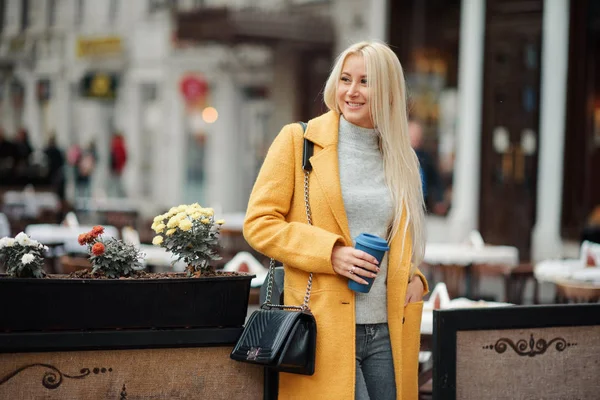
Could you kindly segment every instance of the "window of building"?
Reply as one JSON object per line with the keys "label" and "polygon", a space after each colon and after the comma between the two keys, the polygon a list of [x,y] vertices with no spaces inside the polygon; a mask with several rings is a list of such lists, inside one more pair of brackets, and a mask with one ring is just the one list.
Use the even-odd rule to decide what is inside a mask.
{"label": "window of building", "polygon": [[22,0],[21,19],[21,31],[22,31],[26,30],[29,25],[29,0]]}
{"label": "window of building", "polygon": [[82,25],[84,16],[85,6],[85,1],[83,0],[76,0],[75,21],[75,25],[79,26]]}
{"label": "window of building", "polygon": [[56,23],[56,16],[57,0],[48,0],[47,7],[47,14],[46,12],[47,20],[47,26],[49,27],[53,27]]}
{"label": "window of building", "polygon": [[0,32],[1,34],[4,30],[5,18],[5,9],[7,6],[5,0],[0,0]]}
{"label": "window of building", "polygon": [[206,1],[204,0],[193,0],[193,8],[201,8],[205,6],[206,5]]}
{"label": "window of building", "polygon": [[151,14],[167,8],[171,6],[173,6],[176,10],[179,2],[176,0],[148,0],[148,12]]}
{"label": "window of building", "polygon": [[108,23],[114,24],[118,18],[118,13],[120,4],[120,0],[110,0],[109,4],[108,17]]}

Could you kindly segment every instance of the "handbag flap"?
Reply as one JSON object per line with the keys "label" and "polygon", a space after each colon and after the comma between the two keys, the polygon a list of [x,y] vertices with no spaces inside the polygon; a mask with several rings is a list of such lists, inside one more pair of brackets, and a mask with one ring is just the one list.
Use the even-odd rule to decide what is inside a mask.
{"label": "handbag flap", "polygon": [[275,358],[282,348],[296,323],[302,316],[302,312],[290,311],[275,309],[269,310],[258,310],[253,313],[249,319],[241,336],[231,354],[232,359],[241,359],[258,363],[268,363]]}

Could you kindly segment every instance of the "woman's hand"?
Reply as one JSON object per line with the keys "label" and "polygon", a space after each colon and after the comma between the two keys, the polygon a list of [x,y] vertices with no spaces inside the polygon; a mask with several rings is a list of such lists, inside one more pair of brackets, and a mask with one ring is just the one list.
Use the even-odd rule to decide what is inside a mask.
{"label": "woman's hand", "polygon": [[331,259],[334,271],[338,274],[353,280],[361,284],[368,284],[361,276],[367,277],[374,278],[379,270],[377,259],[371,255],[363,251],[347,246],[334,246],[332,253]]}
{"label": "woman's hand", "polygon": [[414,275],[408,285],[406,295],[405,302],[405,306],[410,303],[415,302],[422,301],[423,297],[424,288],[423,283],[419,276]]}

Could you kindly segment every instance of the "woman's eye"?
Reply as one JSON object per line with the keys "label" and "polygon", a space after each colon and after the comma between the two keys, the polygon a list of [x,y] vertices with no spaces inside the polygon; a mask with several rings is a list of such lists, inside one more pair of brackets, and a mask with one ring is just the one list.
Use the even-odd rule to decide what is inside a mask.
{"label": "woman's eye", "polygon": [[344,82],[348,82],[351,80],[347,77],[343,77],[340,79]]}
{"label": "woman's eye", "polygon": [[366,85],[367,84],[367,80],[366,79],[362,79],[361,82],[361,84]]}

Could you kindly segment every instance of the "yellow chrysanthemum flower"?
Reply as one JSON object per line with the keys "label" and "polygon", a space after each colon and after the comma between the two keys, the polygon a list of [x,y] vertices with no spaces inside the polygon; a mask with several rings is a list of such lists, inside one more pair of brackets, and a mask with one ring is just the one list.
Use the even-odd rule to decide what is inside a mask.
{"label": "yellow chrysanthemum flower", "polygon": [[163,237],[161,236],[155,236],[152,241],[152,244],[158,246],[162,244],[163,242]]}
{"label": "yellow chrysanthemum flower", "polygon": [[203,214],[206,215],[210,216],[214,215],[214,210],[211,208],[203,208],[202,211]]}
{"label": "yellow chrysanthemum flower", "polygon": [[176,217],[178,216],[174,216],[170,218],[167,224],[167,228],[173,228],[177,226],[178,226],[180,220]]}
{"label": "yellow chrysanthemum flower", "polygon": [[181,212],[180,212],[174,217],[178,218],[179,222],[180,221],[184,219],[187,218],[188,214],[184,211]]}
{"label": "yellow chrysanthemum flower", "polygon": [[158,224],[154,230],[155,230],[155,233],[162,233],[166,227],[163,223],[159,223],[161,224]]}
{"label": "yellow chrysanthemum flower", "polygon": [[167,216],[171,216],[177,213],[178,211],[178,207],[171,207],[168,212],[167,215]]}
{"label": "yellow chrysanthemum flower", "polygon": [[189,231],[192,227],[192,222],[188,219],[182,219],[179,224],[179,228],[183,231]]}
{"label": "yellow chrysanthemum flower", "polygon": [[197,220],[201,218],[202,216],[203,215],[199,212],[197,211],[191,215],[191,219],[192,218],[195,220]]}
{"label": "yellow chrysanthemum flower", "polygon": [[167,229],[166,236],[172,236],[176,231],[176,229],[169,229],[168,231]]}
{"label": "yellow chrysanthemum flower", "polygon": [[163,220],[164,216],[163,215],[160,215],[156,216],[153,220],[153,222],[157,223]]}
{"label": "yellow chrysanthemum flower", "polygon": [[209,224],[210,222],[211,221],[207,218],[202,218],[201,221],[203,224]]}
{"label": "yellow chrysanthemum flower", "polygon": [[219,225],[223,225],[225,222],[225,220],[221,219],[217,220],[214,222]]}

